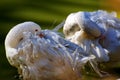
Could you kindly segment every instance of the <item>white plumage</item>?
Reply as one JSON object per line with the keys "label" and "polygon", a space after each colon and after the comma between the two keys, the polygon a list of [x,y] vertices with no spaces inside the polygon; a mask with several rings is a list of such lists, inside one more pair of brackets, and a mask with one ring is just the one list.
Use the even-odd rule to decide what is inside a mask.
{"label": "white plumage", "polygon": [[117,14],[115,12],[109,13],[105,12],[107,11],[101,11],[101,10],[96,12],[90,13],[90,18],[93,22],[97,24],[101,32],[101,36],[103,36],[99,41],[101,46],[108,50],[109,52],[110,61],[114,63],[116,62],[120,62],[120,55],[119,57],[120,53],[119,54],[120,50],[120,21],[117,17]]}
{"label": "white plumage", "polygon": [[23,32],[28,32],[35,33],[35,31],[40,31],[41,30],[39,25],[36,24],[32,22],[25,22],[25,23],[17,25],[9,31],[9,32],[6,37],[5,42],[6,55],[11,65],[17,66],[17,63],[15,63],[14,58],[15,55],[17,58],[16,54],[17,56],[18,52],[16,48],[17,48],[19,43],[23,40],[23,34],[24,36]]}
{"label": "white plumage", "polygon": [[86,54],[82,48],[75,44],[71,42],[66,40],[58,35],[56,32],[48,30],[41,30],[40,26],[35,23],[31,22],[27,22],[19,24],[12,28],[6,37],[5,42],[6,55],[8,60],[12,66],[14,66],[19,69],[18,70],[19,74],[23,76],[21,77],[25,80],[78,80],[81,78],[80,75],[81,74],[80,71],[83,65],[88,61],[95,58],[94,56]]}
{"label": "white plumage", "polygon": [[104,49],[100,47],[102,47],[98,42],[98,40],[99,42],[98,37],[101,36],[101,32],[97,24],[95,23],[90,19],[88,14],[90,13],[86,12],[76,12],[78,13],[73,13],[68,16],[65,22],[63,30],[64,33],[66,38],[72,42],[73,42],[81,46],[87,53],[96,55],[96,59],[99,61],[108,61],[109,59],[107,53],[108,52]]}
{"label": "white plumage", "polygon": [[64,33],[67,40],[66,40],[59,35],[55,30],[57,31],[64,22],[59,26],[52,31],[53,30],[41,30],[40,26],[37,24],[33,22],[25,22],[17,25],[10,30],[6,37],[5,42],[6,55],[8,60],[11,65],[17,67],[19,74],[23,76],[21,77],[25,80],[73,80],[77,80],[81,79],[80,72],[81,69],[85,63],[89,61],[91,65],[94,69],[101,77],[103,76],[100,72],[97,66],[97,62],[103,62],[112,63],[119,62],[120,60],[119,51],[120,53],[120,20],[116,18],[116,13],[108,13],[105,11],[98,10],[100,11],[90,12],[79,12],[70,14],[67,18],[64,25],[63,29],[63,33]]}
{"label": "white plumage", "polygon": [[[98,10],[100,11],[90,12],[78,12],[70,14],[67,18],[64,25],[63,31],[65,35],[66,38],[70,40],[70,41],[75,43],[81,46],[87,53],[92,54],[96,56],[95,61],[100,62],[113,62],[111,63],[119,62],[120,60],[120,42],[120,20],[116,18],[116,14],[115,12],[111,13],[107,13],[106,11]],[[97,69],[97,68],[95,69],[95,65],[93,66],[95,70],[100,76],[102,76]],[[94,61],[92,64],[93,65]]]}

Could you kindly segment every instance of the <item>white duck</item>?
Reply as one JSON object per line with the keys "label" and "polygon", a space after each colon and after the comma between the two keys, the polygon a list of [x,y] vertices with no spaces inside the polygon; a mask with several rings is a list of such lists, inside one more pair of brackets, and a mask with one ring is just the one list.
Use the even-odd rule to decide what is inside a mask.
{"label": "white duck", "polygon": [[71,42],[66,40],[58,35],[56,32],[48,30],[41,30],[40,26],[33,22],[27,22],[19,24],[12,28],[6,37],[5,42],[6,55],[8,60],[11,65],[16,67],[17,68],[20,75],[22,76],[23,80],[81,80],[80,71],[83,65],[84,64],[88,61],[95,58],[95,57],[91,55],[87,55],[82,48],[75,44]]}
{"label": "white duck", "polygon": [[117,18],[117,14],[115,12],[109,13],[105,12],[107,11],[102,11],[100,10],[96,12],[93,12],[89,13],[90,17],[90,18],[93,22],[97,24],[101,32],[102,38],[100,39],[99,40],[101,46],[109,51],[108,55],[109,55],[110,59],[109,63],[110,63],[109,67],[110,66],[112,62],[113,66],[118,65],[115,63],[119,63],[120,65],[120,55],[119,57],[120,53],[120,19]]}
{"label": "white duck", "polygon": [[[97,58],[95,58],[99,61],[107,61],[109,60],[108,56],[106,52],[106,50],[102,49],[101,50],[101,46],[98,42],[98,39],[97,39],[100,35],[101,37],[101,31],[99,29],[97,24],[90,20],[91,19],[87,16],[87,12],[76,12],[78,13],[73,13],[68,16],[66,20],[63,28],[63,32],[65,35],[66,39],[70,40],[70,41],[75,43],[79,45],[88,53],[92,54],[96,55]],[[90,53],[90,49],[91,51],[91,53]],[[95,52],[94,50],[95,48]],[[99,51],[100,49],[100,53]],[[92,48],[92,51],[91,49]]]}
{"label": "white duck", "polygon": [[[120,43],[120,20],[116,18],[116,14],[114,13],[110,13],[109,15],[106,11],[98,10],[100,11],[90,12],[81,12],[71,13],[67,18],[64,25],[63,30],[64,33],[66,38],[67,39],[81,46],[87,53],[95,55],[96,57],[95,61],[100,62],[110,62],[114,63],[114,61],[120,61]],[[95,65],[93,61],[92,63],[91,63],[97,73],[101,76],[102,76]]]}

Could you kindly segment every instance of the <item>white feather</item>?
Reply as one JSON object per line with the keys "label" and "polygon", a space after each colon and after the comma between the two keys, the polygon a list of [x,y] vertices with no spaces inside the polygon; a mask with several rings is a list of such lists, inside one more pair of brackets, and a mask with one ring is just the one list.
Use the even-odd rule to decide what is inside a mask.
{"label": "white feather", "polygon": [[[48,30],[41,30],[39,26],[36,24],[32,22],[26,22],[18,25],[11,29],[7,36],[5,41],[6,53],[8,59],[11,65],[15,66],[18,70],[19,74],[22,75],[23,79],[26,80],[48,80],[78,80],[82,77],[80,76],[81,74],[80,69],[82,68],[85,63],[91,59],[93,59],[91,56],[91,55],[86,54],[82,48],[75,44],[71,42],[66,40],[58,35],[56,32]],[[16,40],[15,44],[14,40]],[[14,45],[12,45],[13,43],[14,43]],[[84,60],[81,59],[85,58],[84,59]],[[36,31],[37,28],[37,33]],[[76,50],[77,47],[77,52]],[[75,61],[75,65],[74,63]]]}

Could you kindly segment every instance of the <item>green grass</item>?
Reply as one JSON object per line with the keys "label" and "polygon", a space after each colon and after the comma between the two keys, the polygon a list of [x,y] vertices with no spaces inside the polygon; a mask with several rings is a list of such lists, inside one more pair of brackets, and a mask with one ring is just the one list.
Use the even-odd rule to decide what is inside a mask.
{"label": "green grass", "polygon": [[[73,12],[82,11],[92,11],[100,9],[104,9],[106,6],[104,5],[102,6],[103,2],[105,5],[104,1],[106,0],[1,0],[0,3],[0,80],[18,80],[13,77],[16,75],[17,75],[17,70],[9,64],[6,58],[4,46],[4,40],[6,36],[6,35],[11,28],[17,24],[22,22],[29,21],[33,21],[39,24],[42,28],[43,29],[51,29],[57,25],[58,24],[65,19],[66,19],[67,15]],[[92,80],[93,78],[86,76]],[[110,10],[109,6],[108,8],[108,10]],[[85,79],[87,80],[86,77]]]}

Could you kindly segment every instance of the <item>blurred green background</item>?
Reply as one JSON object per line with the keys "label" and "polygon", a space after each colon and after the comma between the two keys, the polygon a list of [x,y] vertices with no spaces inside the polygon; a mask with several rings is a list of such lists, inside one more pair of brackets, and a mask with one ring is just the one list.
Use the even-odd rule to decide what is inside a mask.
{"label": "blurred green background", "polygon": [[[43,29],[51,29],[54,27],[66,18],[70,13],[80,11],[93,11],[101,9],[104,10],[111,11],[115,11],[118,13],[118,17],[119,17],[120,5],[119,7],[120,1],[120,0],[0,0],[0,80],[18,80],[14,77],[17,75],[17,71],[14,67],[10,66],[6,58],[4,46],[4,42],[6,35],[11,28],[17,24],[22,22],[29,21],[33,21],[40,25],[42,28]],[[92,78],[91,80],[93,80]]]}

